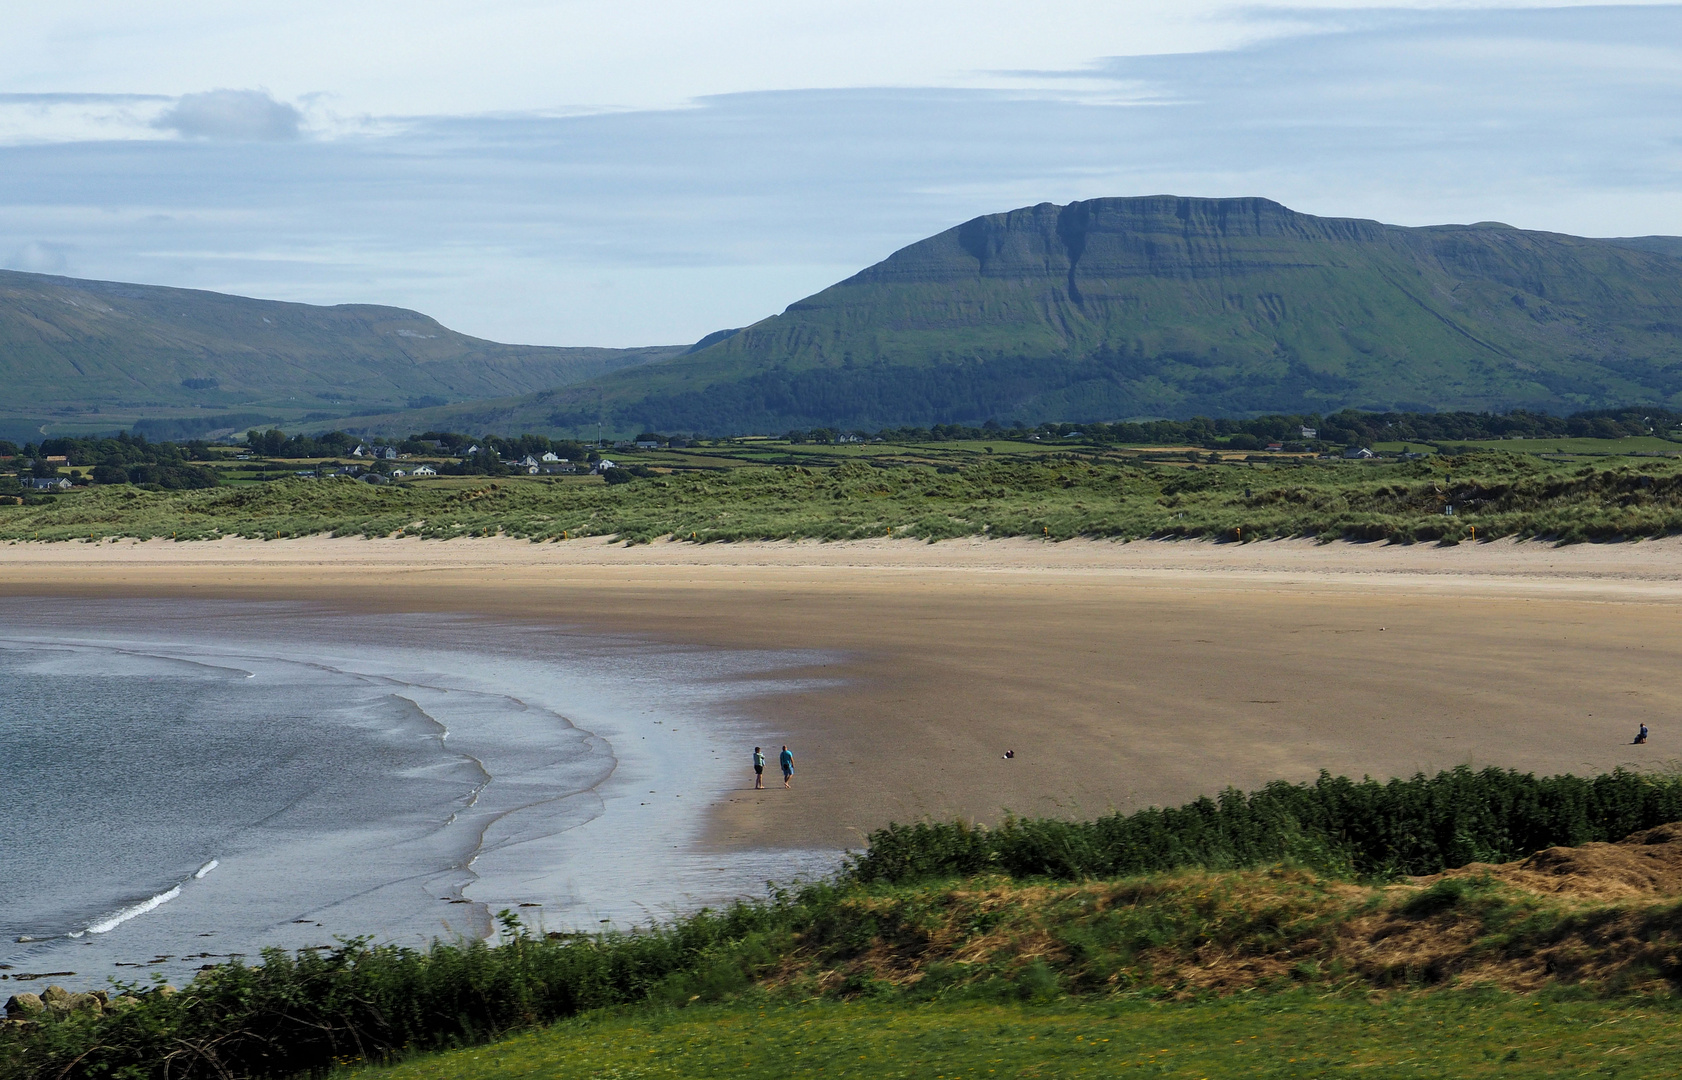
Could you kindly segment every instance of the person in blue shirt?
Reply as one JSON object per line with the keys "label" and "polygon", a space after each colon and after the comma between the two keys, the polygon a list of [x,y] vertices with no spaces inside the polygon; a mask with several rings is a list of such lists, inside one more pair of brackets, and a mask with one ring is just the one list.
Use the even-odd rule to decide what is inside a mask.
{"label": "person in blue shirt", "polygon": [[785,743],[778,758],[783,775],[785,788],[791,788],[790,780],[794,772],[793,755]]}
{"label": "person in blue shirt", "polygon": [[761,747],[755,746],[753,753],[753,766],[755,774],[755,789],[763,789],[763,776],[766,760]]}

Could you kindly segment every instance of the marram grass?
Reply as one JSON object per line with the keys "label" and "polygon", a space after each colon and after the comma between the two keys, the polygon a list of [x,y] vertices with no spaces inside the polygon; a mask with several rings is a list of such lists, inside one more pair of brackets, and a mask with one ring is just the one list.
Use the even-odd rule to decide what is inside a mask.
{"label": "marram grass", "polygon": [[1238,465],[1161,466],[1096,462],[1075,458],[981,462],[960,467],[850,463],[831,468],[776,466],[659,475],[619,485],[516,479],[487,480],[471,488],[412,485],[372,486],[344,479],[295,480],[193,491],[145,491],[121,484],[0,507],[0,540],[82,540],[118,537],[192,540],[231,536],[269,539],[310,535],[411,536],[433,539],[500,535],[542,541],[602,535],[637,543],[665,536],[698,542],[895,537],[935,540],[965,536],[1068,538],[1204,537],[1232,541],[1294,536],[1367,540],[1456,542],[1511,536],[1567,541],[1655,536],[1682,531],[1682,465],[1665,459],[1603,467],[1561,465],[1522,455],[1489,452],[1377,467],[1309,464],[1258,471]]}

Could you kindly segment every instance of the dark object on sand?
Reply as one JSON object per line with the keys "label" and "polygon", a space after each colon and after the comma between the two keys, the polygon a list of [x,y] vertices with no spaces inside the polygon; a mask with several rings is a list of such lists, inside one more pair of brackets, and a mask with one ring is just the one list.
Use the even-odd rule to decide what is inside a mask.
{"label": "dark object on sand", "polygon": [[1006,759],[1013,759],[1015,755],[1013,750],[1006,750],[1003,756]]}

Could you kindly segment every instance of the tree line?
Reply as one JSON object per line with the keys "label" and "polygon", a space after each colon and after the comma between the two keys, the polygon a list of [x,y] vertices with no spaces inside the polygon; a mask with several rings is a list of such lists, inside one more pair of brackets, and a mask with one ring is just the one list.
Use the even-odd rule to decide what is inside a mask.
{"label": "tree line", "polygon": [[144,435],[122,432],[110,437],[55,437],[22,446],[0,441],[0,456],[13,457],[19,464],[19,473],[24,471],[23,461],[28,461],[27,475],[47,480],[59,475],[59,463],[48,459],[63,456],[65,466],[92,466],[86,478],[93,484],[137,484],[172,490],[214,487],[220,482],[214,470],[196,463],[211,460],[214,456],[209,443],[198,439],[181,444],[170,442],[149,442]]}
{"label": "tree line", "polygon": [[848,436],[892,442],[930,442],[997,439],[1014,440],[1076,439],[1093,444],[1187,445],[1213,449],[1258,449],[1271,442],[1297,442],[1307,445],[1356,445],[1374,442],[1461,442],[1513,438],[1615,438],[1670,433],[1682,426],[1682,413],[1656,408],[1583,411],[1565,417],[1516,409],[1508,413],[1478,412],[1369,412],[1346,410],[1331,414],[1273,414],[1250,418],[1195,417],[1177,420],[1029,424],[1019,420],[1003,423],[992,419],[979,426],[954,424],[847,431],[835,428],[791,429],[784,437],[795,443],[824,443]]}

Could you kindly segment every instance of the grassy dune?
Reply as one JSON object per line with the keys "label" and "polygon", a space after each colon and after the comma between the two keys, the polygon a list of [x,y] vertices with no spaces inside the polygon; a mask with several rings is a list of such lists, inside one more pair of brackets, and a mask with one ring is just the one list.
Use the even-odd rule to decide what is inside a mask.
{"label": "grassy dune", "polygon": [[1602,467],[1548,462],[1532,456],[1487,452],[1374,467],[1304,464],[1256,469],[1243,465],[1116,463],[1068,457],[941,466],[850,462],[828,469],[774,466],[660,474],[618,485],[521,479],[478,482],[471,487],[417,484],[375,487],[346,480],[292,480],[199,491],[147,491],[120,484],[0,506],[0,540],[66,540],[117,537],[201,539],[225,536],[272,538],[318,534],[446,538],[497,534],[540,540],[612,535],[635,543],[664,536],[701,541],[906,537],[933,540],[970,535],[1109,538],[1196,537],[1242,540],[1295,536],[1412,542],[1519,536],[1569,541],[1660,535],[1682,530],[1682,466],[1667,459],[1624,461]]}

